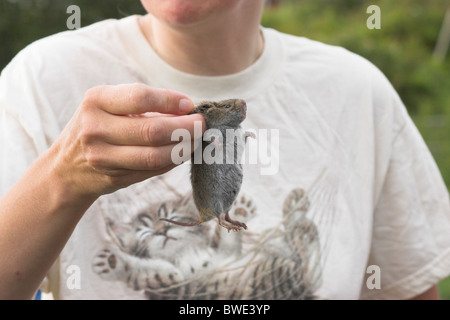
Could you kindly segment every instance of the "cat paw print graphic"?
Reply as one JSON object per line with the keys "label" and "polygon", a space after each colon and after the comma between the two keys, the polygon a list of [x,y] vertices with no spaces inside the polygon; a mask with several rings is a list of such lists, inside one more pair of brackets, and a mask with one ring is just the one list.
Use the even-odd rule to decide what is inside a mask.
{"label": "cat paw print graphic", "polygon": [[[125,256],[121,251],[112,249],[102,249],[95,257],[92,264],[94,272],[106,280],[111,280],[126,281],[136,290],[151,288],[155,288],[168,287],[183,280],[184,279],[179,269],[169,262],[161,259],[140,259],[136,257]],[[137,270],[141,272],[132,271]]]}
{"label": "cat paw print graphic", "polygon": [[247,222],[252,219],[255,214],[257,209],[255,204],[248,195],[242,194],[238,196],[238,197],[234,202],[231,208],[230,209],[230,216],[233,218],[243,222]]}

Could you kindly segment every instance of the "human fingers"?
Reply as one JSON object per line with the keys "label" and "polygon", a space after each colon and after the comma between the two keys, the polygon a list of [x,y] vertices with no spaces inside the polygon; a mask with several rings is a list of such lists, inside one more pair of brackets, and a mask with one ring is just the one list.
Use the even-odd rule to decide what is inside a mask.
{"label": "human fingers", "polygon": [[89,89],[86,93],[83,102],[87,107],[94,106],[112,114],[118,115],[137,114],[142,114],[148,112],[158,112],[168,114],[175,114],[179,115],[189,113],[194,107],[193,102],[186,96],[178,92],[166,89],[154,88],[144,84],[135,83],[137,84],[128,84],[99,86]]}
{"label": "human fingers", "polygon": [[203,116],[199,114],[182,116],[164,116],[145,118],[147,117],[127,117],[111,115],[106,116],[104,120],[95,125],[89,126],[92,130],[91,135],[95,135],[110,144],[115,145],[144,146],[160,146],[173,143],[178,135],[176,135],[182,133],[192,140],[200,138],[206,128]]}
{"label": "human fingers", "polygon": [[192,153],[195,147],[195,141],[182,141],[182,142],[156,147],[132,146],[115,146],[103,143],[92,146],[85,155],[86,161],[88,165],[96,170],[109,175],[115,171],[117,172],[125,170],[130,171],[151,171],[155,173],[159,170],[184,162],[190,159]]}

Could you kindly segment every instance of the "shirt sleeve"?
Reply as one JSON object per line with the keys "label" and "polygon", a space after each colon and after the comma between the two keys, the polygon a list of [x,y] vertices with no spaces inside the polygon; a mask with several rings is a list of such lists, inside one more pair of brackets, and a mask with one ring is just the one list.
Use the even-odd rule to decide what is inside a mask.
{"label": "shirt sleeve", "polygon": [[364,281],[361,298],[366,299],[405,299],[413,297],[424,292],[450,274],[450,207],[449,194],[438,168],[429,150],[402,103],[397,101],[397,118],[401,119],[402,126],[393,138],[386,173],[376,206],[373,219],[373,230],[371,251],[367,265],[377,265],[380,271],[381,288],[369,289]]}

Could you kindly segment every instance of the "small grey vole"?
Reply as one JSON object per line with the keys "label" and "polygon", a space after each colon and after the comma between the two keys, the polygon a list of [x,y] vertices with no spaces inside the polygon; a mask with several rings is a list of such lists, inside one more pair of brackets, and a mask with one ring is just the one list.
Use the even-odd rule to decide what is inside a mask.
{"label": "small grey vole", "polygon": [[[201,148],[203,157],[201,163],[195,163],[195,153],[192,157],[191,174],[191,182],[193,190],[193,198],[200,215],[199,221],[193,222],[180,222],[162,218],[162,220],[184,226],[194,226],[217,217],[220,225],[228,230],[238,231],[247,228],[246,224],[230,219],[229,211],[240,190],[243,178],[242,166],[239,162],[247,136],[256,137],[253,133],[244,132],[239,125],[246,117],[246,101],[238,99],[231,99],[218,102],[204,102],[198,105],[190,114],[197,113],[203,114],[207,126]],[[208,161],[204,159],[206,147],[210,150],[214,161]],[[233,137],[227,135],[227,129],[229,134],[233,133]]]}

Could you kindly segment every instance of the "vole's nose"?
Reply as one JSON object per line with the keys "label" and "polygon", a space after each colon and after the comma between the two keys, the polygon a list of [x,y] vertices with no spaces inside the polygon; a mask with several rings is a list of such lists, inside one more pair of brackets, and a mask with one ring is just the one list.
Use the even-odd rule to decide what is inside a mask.
{"label": "vole's nose", "polygon": [[245,101],[243,100],[241,100],[241,106],[244,110],[245,112],[247,110],[247,106]]}

